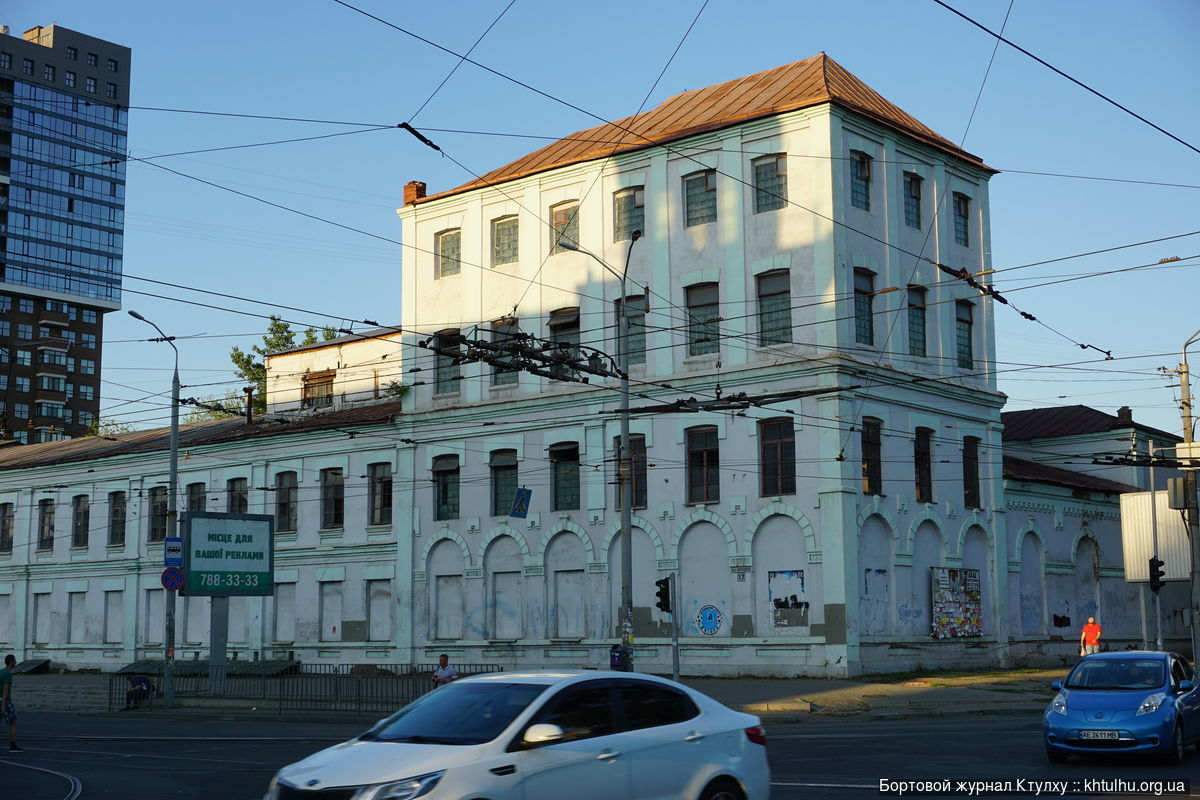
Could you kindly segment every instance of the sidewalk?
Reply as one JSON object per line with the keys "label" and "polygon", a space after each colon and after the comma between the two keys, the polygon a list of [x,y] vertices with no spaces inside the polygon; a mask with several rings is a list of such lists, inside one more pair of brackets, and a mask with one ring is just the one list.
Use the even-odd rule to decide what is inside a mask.
{"label": "sidewalk", "polygon": [[[908,718],[1003,714],[1040,714],[1053,696],[1048,684],[1066,676],[1066,668],[998,672],[970,672],[954,671],[918,677],[881,675],[854,679],[801,678],[767,679],[683,678],[683,683],[731,707],[759,716],[766,723],[782,724],[833,718],[886,720]],[[14,696],[22,709],[93,715],[107,715],[108,675],[66,673],[18,676]],[[308,719],[312,714],[304,711],[286,711],[281,715],[274,708],[256,708],[246,701],[191,699],[188,706],[168,711],[158,708],[136,712],[156,717],[229,719],[266,718]],[[375,721],[381,714],[346,714],[347,720]],[[322,719],[328,719],[330,712],[322,711]]]}

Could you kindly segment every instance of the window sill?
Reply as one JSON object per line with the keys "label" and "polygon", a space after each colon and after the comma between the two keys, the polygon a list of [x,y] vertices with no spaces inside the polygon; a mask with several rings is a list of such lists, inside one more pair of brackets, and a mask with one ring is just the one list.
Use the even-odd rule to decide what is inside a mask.
{"label": "window sill", "polygon": [[575,644],[582,643],[585,637],[569,638],[555,638],[553,637],[549,640],[551,644]]}
{"label": "window sill", "polygon": [[385,523],[367,525],[365,529],[369,532],[390,532],[393,526],[391,522]]}
{"label": "window sill", "polygon": [[692,501],[685,502],[682,504],[686,507],[702,506],[719,505],[721,501],[717,498],[712,500]]}
{"label": "window sill", "polygon": [[684,356],[683,365],[686,368],[697,368],[710,366],[714,366],[720,359],[720,353],[713,352],[704,354]]}
{"label": "window sill", "polygon": [[106,544],[106,549],[111,552],[119,552],[125,548],[125,542],[110,542]]}

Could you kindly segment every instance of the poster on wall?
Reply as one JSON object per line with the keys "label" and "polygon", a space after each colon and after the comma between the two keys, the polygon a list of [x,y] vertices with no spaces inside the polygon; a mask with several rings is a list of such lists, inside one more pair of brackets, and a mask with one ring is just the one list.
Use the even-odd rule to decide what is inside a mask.
{"label": "poster on wall", "polygon": [[809,625],[809,604],[805,597],[804,570],[777,570],[768,572],[768,601],[771,605],[773,626],[778,627],[803,627]]}
{"label": "poster on wall", "polygon": [[980,585],[980,570],[974,569],[932,567],[932,626],[931,637],[937,639],[976,637],[982,636],[982,607]]}

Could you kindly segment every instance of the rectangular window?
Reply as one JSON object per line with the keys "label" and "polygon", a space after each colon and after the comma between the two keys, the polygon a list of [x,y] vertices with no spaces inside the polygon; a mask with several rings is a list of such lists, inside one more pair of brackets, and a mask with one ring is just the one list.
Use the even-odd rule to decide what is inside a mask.
{"label": "rectangular window", "polygon": [[67,47],[65,55],[67,59],[72,60],[78,60],[78,52],[77,48],[73,47]]}
{"label": "rectangular window", "polygon": [[8,69],[12,69],[12,53],[0,52],[0,68]]}
{"label": "rectangular window", "polygon": [[41,499],[38,504],[39,516],[37,549],[41,551],[53,549],[54,539],[54,526],[55,504],[53,499]]}
{"label": "rectangular window", "polygon": [[69,88],[75,88],[77,84],[77,76],[75,72],[71,71],[65,71],[64,76],[64,85]]}
{"label": "rectangular window", "polygon": [[954,237],[957,244],[964,246],[969,246],[969,230],[970,198],[956,191],[953,195],[953,209]]}
{"label": "rectangular window", "polygon": [[248,478],[233,478],[226,481],[227,505],[227,513],[240,514],[248,513]]}
{"label": "rectangular window", "polygon": [[309,374],[302,376],[302,387],[301,407],[312,409],[331,408],[333,404],[334,390],[334,382],[336,375],[336,370],[326,370]]}
{"label": "rectangular window", "polygon": [[34,338],[33,333],[33,328],[32,324],[24,323],[18,323],[17,330],[18,330],[17,337],[20,340],[30,341]]}
{"label": "rectangular window", "polygon": [[918,230],[922,228],[921,212],[922,178],[916,174],[904,172],[904,206],[905,222],[907,226]]}
{"label": "rectangular window", "polygon": [[569,244],[578,246],[579,234],[578,203],[572,203],[551,209],[552,239],[551,255],[569,251],[567,247],[562,247],[561,242],[565,241]]}
{"label": "rectangular window", "polygon": [[[580,338],[580,319],[578,307],[559,309],[552,311],[548,323],[549,337],[555,346],[554,355],[563,357],[570,360],[576,360],[582,356],[579,350]],[[574,375],[575,371],[563,365],[551,365],[549,368],[551,372],[562,376],[564,380]]]}
{"label": "rectangular window", "polygon": [[872,159],[865,152],[850,150],[851,202],[853,207],[867,211],[871,211],[871,200],[870,196],[871,182],[871,171]]}
{"label": "rectangular window", "polygon": [[437,267],[435,277],[441,278],[460,274],[461,268],[461,230],[455,229],[437,234],[435,244],[436,263]]}
{"label": "rectangular window", "polygon": [[343,604],[342,581],[326,581],[319,584],[320,589],[319,600],[319,640],[325,642],[334,642],[343,641]]}
{"label": "rectangular window", "polygon": [[189,483],[186,488],[187,512],[190,513],[205,512],[207,507],[207,487],[206,483],[201,482]]}
{"label": "rectangular window", "polygon": [[89,93],[96,93],[97,89],[97,80],[93,77],[86,77],[85,82],[85,90]]}
{"label": "rectangular window", "polygon": [[491,503],[493,516],[506,516],[511,509],[518,483],[517,455],[515,450],[498,450],[492,452],[489,463],[491,474]]}
{"label": "rectangular window", "polygon": [[271,633],[272,641],[280,643],[291,643],[295,641],[296,606],[295,595],[296,583],[276,583],[274,587],[274,595],[272,599],[272,628]]}
{"label": "rectangular window", "polygon": [[87,592],[68,592],[67,620],[68,636],[68,643],[84,643],[87,639],[87,632],[85,607]]}
{"label": "rectangular window", "polygon": [[15,513],[15,504],[11,503],[0,504],[0,553],[11,553],[13,548],[13,540]]}
{"label": "rectangular window", "polygon": [[320,470],[321,502],[321,528],[326,530],[343,528],[344,520],[344,477],[342,468],[329,468]]}
{"label": "rectangular window", "polygon": [[107,59],[107,69],[109,72],[118,73],[118,62],[114,59]]}
{"label": "rectangular window", "polygon": [[[505,347],[518,344],[515,335],[519,333],[519,326],[516,318],[508,317],[493,322],[491,328],[491,342],[498,347]],[[519,380],[520,369],[507,366],[510,362],[507,358],[502,357],[493,365],[492,380],[492,386],[515,385]]]}
{"label": "rectangular window", "polygon": [[640,186],[624,189],[615,193],[613,197],[614,203],[614,242],[630,240],[635,231],[645,232],[644,187]]}
{"label": "rectangular window", "polygon": [[78,397],[83,400],[95,400],[95,391],[96,387],[89,385],[84,385],[82,384],[78,386]]}
{"label": "rectangular window", "polygon": [[614,301],[617,327],[616,334],[616,350],[619,355],[622,349],[622,333],[621,326],[622,314],[624,312],[628,327],[627,333],[629,353],[628,360],[629,365],[646,363],[646,333],[645,328],[646,298],[641,295],[627,297],[624,301],[619,299]]}
{"label": "rectangular window", "polygon": [[867,269],[855,268],[854,273],[854,302],[855,336],[856,343],[870,345],[874,345],[873,302],[874,296],[874,273]]}
{"label": "rectangular window", "polygon": [[381,462],[368,465],[369,493],[369,525],[390,525],[392,521],[392,490],[393,486],[392,465],[388,462]]}
{"label": "rectangular window", "polygon": [[933,503],[932,458],[932,445],[933,429],[917,427],[914,443],[914,459],[916,498],[917,503]]}
{"label": "rectangular window", "polygon": [[18,311],[21,313],[25,313],[30,314],[34,313],[34,301],[29,298],[20,298],[18,301]]}
{"label": "rectangular window", "polygon": [[493,266],[517,262],[519,255],[519,230],[518,217],[511,216],[492,221],[492,262]]}
{"label": "rectangular window", "polygon": [[717,283],[705,283],[685,288],[687,308],[689,313],[688,334],[688,356],[694,356],[719,352],[719,296]]}
{"label": "rectangular window", "polygon": [[79,368],[80,373],[86,375],[94,375],[96,371],[96,361],[89,359],[80,359],[79,362],[80,367]]}
{"label": "rectangular window", "polygon": [[97,312],[93,309],[83,309],[82,314],[82,321],[86,323],[97,323]]}
{"label": "rectangular window", "polygon": [[716,171],[711,169],[695,173],[683,178],[685,225],[687,227],[713,222],[717,219],[716,182]]}
{"label": "rectangular window", "polygon": [[861,439],[862,477],[862,490],[865,495],[882,495],[882,482],[881,421],[874,418],[864,417],[862,421]]}
{"label": "rectangular window", "polygon": [[578,443],[564,443],[551,446],[549,453],[553,476],[553,510],[576,510],[580,508],[580,464]]}
{"label": "rectangular window", "polygon": [[88,495],[75,495],[72,500],[72,547],[84,548],[88,546],[90,523],[90,499]]}
{"label": "rectangular window", "polygon": [[123,590],[104,591],[104,643],[109,644],[120,644],[123,640],[124,617],[123,610]]}
{"label": "rectangular window", "polygon": [[761,421],[758,426],[760,445],[760,495],[765,497],[795,494],[795,440],[794,425],[790,419]]}
{"label": "rectangular window", "polygon": [[973,304],[967,301],[956,301],[956,349],[958,366],[963,369],[974,369],[973,344]]}
{"label": "rectangular window", "polygon": [[979,462],[979,446],[981,440],[977,437],[963,437],[963,454],[962,458],[963,470],[964,505],[968,508],[977,509],[982,509]]}
{"label": "rectangular window", "polygon": [[759,331],[759,346],[766,346],[774,344],[790,343],[792,339],[790,284],[790,274],[788,270],[774,270],[757,276]]}
{"label": "rectangular window", "polygon": [[108,81],[106,84],[105,95],[108,98],[113,99],[117,99],[117,85]]}
{"label": "rectangular window", "polygon": [[148,536],[148,542],[161,542],[166,537],[168,524],[168,495],[166,487],[157,486],[151,488],[149,494],[150,516],[150,524]]}
{"label": "rectangular window", "polygon": [[298,515],[297,490],[297,473],[293,471],[286,471],[275,474],[275,520],[276,532],[293,532],[297,530]]}
{"label": "rectangular window", "polygon": [[88,53],[86,62],[88,66],[98,66],[98,58],[97,54],[93,53]]}
{"label": "rectangular window", "polygon": [[915,356],[923,357],[927,356],[926,309],[926,290],[922,287],[909,287],[907,297],[908,309],[907,313],[909,353]]}
{"label": "rectangular window", "polygon": [[458,329],[449,329],[439,332],[434,338],[435,346],[447,352],[437,352],[435,360],[435,394],[455,394],[459,393],[461,378],[461,371],[457,355],[460,350],[462,337]]}
{"label": "rectangular window", "polygon": [[24,75],[31,76],[34,74],[34,63],[32,59],[24,58],[22,61],[22,72]]}
{"label": "rectangular window", "polygon": [[122,491],[115,491],[108,494],[109,525],[108,530],[108,545],[124,545],[126,535],[126,493]]}
{"label": "rectangular window", "polygon": [[787,157],[781,153],[756,159],[752,163],[754,180],[755,214],[779,209],[787,205]]}
{"label": "rectangular window", "polygon": [[718,436],[716,427],[707,426],[688,430],[686,439],[687,455],[687,503],[718,502],[720,497],[719,453]]}
{"label": "rectangular window", "polygon": [[434,520],[450,520],[459,518],[459,457],[455,455],[442,455],[434,458],[432,468],[435,506],[434,515]]}
{"label": "rectangular window", "polygon": [[44,65],[43,70],[43,76],[44,80],[51,82],[55,81],[56,77],[56,71],[54,65]]}

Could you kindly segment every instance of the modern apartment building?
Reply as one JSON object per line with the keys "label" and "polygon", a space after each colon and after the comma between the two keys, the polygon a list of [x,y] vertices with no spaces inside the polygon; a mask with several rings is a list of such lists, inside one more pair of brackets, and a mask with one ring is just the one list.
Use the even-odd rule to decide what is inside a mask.
{"label": "modern apartment building", "polygon": [[33,27],[17,38],[2,26],[0,38],[0,439],[31,443],[74,437],[87,433],[98,413],[103,315],[120,307],[121,287],[127,115],[131,50],[57,25]]}

